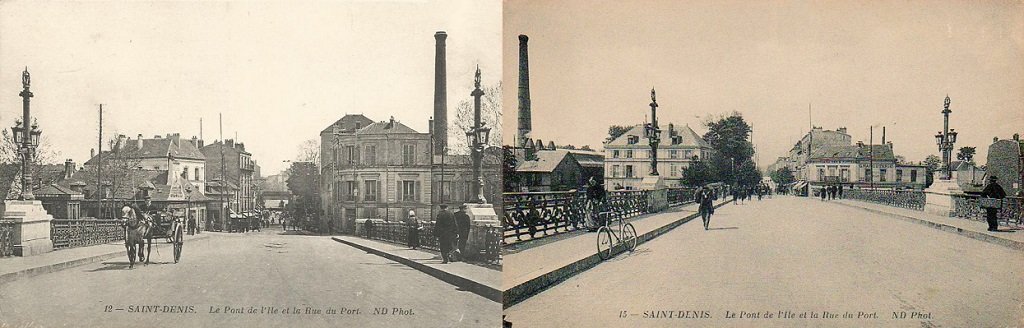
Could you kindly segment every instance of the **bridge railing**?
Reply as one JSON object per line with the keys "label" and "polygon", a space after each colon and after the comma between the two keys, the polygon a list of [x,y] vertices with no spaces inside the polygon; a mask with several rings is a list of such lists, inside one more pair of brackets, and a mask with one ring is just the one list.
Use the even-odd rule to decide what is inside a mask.
{"label": "bridge railing", "polygon": [[117,220],[103,219],[99,219],[88,217],[77,219],[55,219],[51,220],[51,239],[53,243],[54,249],[59,249],[81,247],[108,243],[117,241],[124,240],[124,231],[122,225]]}
{"label": "bridge railing", "polygon": [[695,189],[691,188],[669,188],[667,192],[668,202],[669,206],[677,206],[687,204],[693,202],[694,200]]}
{"label": "bridge railing", "polygon": [[[980,207],[979,200],[980,197],[976,195],[953,195],[953,216],[961,218],[979,221],[986,221],[986,210]],[[1021,227],[1024,223],[1022,223],[1022,198],[1018,197],[1007,197],[1003,200],[1001,209],[997,213],[997,221],[1002,225],[1012,227]]]}
{"label": "bridge railing", "polygon": [[879,190],[857,189],[843,190],[843,198],[865,201],[890,206],[915,210],[923,211],[925,204],[925,194],[923,191],[903,190]]}
{"label": "bridge railing", "polygon": [[[491,263],[500,263],[500,258],[499,239],[501,235],[501,227],[474,226],[469,241],[482,240],[484,244],[479,247],[480,254],[474,254],[480,260]],[[396,244],[406,245],[408,241],[409,225],[403,222],[388,222],[375,220],[369,238]],[[434,222],[421,222],[418,234],[418,243],[421,248],[437,251],[440,251],[438,241],[434,233]],[[474,237],[473,233],[483,235]],[[363,236],[365,236],[365,230],[363,230]]]}
{"label": "bridge railing", "polygon": [[[586,196],[584,192],[574,190],[561,192],[541,192],[503,193],[503,241],[506,245],[524,241],[567,232],[585,228],[585,219],[588,212]],[[606,209],[620,215],[624,218],[632,217],[649,212],[649,192],[641,190],[632,190],[628,191],[611,191],[606,194]]]}
{"label": "bridge railing", "polygon": [[14,255],[14,242],[13,237],[15,226],[14,221],[10,220],[6,220],[0,219],[0,257],[5,257]]}

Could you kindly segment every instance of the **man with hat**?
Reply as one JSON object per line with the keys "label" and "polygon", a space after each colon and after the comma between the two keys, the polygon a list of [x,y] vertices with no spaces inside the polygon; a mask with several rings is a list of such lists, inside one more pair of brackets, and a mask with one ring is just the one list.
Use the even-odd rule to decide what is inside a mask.
{"label": "man with hat", "polygon": [[467,256],[466,247],[469,236],[471,220],[466,211],[467,209],[467,204],[462,204],[454,215],[457,226],[458,237],[457,246],[460,256]]}
{"label": "man with hat", "polygon": [[[980,197],[986,198],[1003,199],[1006,195],[1005,191],[997,182],[998,178],[995,176],[990,176],[988,183],[983,190]],[[986,213],[986,217],[988,224],[988,231],[998,231],[997,211],[1001,208],[995,207],[985,207]]]}
{"label": "man with hat", "polygon": [[436,217],[434,228],[434,234],[438,240],[439,248],[442,258],[442,264],[447,264],[449,261],[455,237],[457,236],[457,226],[453,214],[448,210],[448,206],[445,204],[440,204],[440,211]]}

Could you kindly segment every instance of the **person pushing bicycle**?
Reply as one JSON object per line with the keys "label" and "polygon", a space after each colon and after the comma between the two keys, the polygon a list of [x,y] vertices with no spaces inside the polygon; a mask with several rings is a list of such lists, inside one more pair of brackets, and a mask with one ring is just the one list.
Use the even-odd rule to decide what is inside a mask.
{"label": "person pushing bicycle", "polygon": [[587,199],[587,206],[588,212],[586,225],[587,225],[589,231],[595,231],[604,224],[600,215],[600,213],[604,206],[606,193],[603,186],[593,177],[591,177],[588,182],[586,193]]}

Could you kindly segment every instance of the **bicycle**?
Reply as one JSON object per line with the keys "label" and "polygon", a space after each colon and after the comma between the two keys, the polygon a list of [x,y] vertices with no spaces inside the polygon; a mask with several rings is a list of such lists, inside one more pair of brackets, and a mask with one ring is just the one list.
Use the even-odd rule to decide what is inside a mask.
{"label": "bicycle", "polygon": [[[634,251],[638,242],[638,237],[634,226],[630,223],[624,221],[621,215],[615,215],[613,219],[608,217],[615,213],[610,211],[607,211],[597,214],[603,218],[602,226],[597,229],[597,240],[598,254],[601,259],[605,260],[611,257],[615,248],[625,244],[626,250],[631,252]],[[611,221],[618,221],[618,233],[610,227]]]}

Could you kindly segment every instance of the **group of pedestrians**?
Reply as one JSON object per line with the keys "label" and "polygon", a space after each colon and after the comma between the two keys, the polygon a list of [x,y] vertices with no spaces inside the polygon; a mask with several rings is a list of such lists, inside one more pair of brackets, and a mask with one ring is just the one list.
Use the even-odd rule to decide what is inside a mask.
{"label": "group of pedestrians", "polygon": [[822,201],[829,200],[833,200],[837,198],[842,199],[843,197],[843,192],[844,188],[840,185],[830,185],[826,186],[819,190],[819,195]]}
{"label": "group of pedestrians", "polygon": [[766,195],[770,197],[772,192],[770,187],[766,184],[753,185],[755,186],[737,186],[732,189],[733,204],[741,203],[746,200],[749,200],[756,196],[759,201]]}
{"label": "group of pedestrians", "polygon": [[[459,207],[458,211],[453,213],[448,210],[448,205],[442,204],[439,212],[436,217],[433,232],[438,241],[438,244],[442,259],[442,264],[464,259],[467,252],[467,246],[470,230],[471,220],[467,212],[467,206],[464,204]],[[410,210],[406,223],[408,227],[407,240],[407,244],[411,249],[415,249],[419,247],[419,233],[422,229],[417,218],[414,210]]]}

